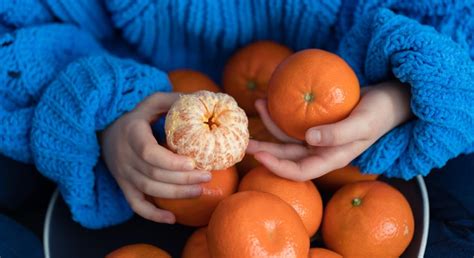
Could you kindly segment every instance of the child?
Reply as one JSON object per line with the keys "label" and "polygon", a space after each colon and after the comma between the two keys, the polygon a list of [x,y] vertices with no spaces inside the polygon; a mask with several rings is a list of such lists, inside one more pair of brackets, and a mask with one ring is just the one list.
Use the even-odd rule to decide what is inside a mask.
{"label": "child", "polygon": [[[307,130],[306,141],[309,148],[285,136],[272,123],[267,114],[264,101],[259,101],[256,106],[270,130],[281,139],[291,143],[283,146],[256,142],[250,144],[248,151],[277,174],[296,180],[305,180],[317,177],[352,162],[364,171],[409,179],[419,174],[426,175],[434,168],[440,168],[451,158],[474,151],[474,142],[472,93],[474,44],[471,32],[474,26],[473,7],[468,2],[420,1],[267,1],[263,0],[227,1],[188,1],[54,0],[7,1],[0,6],[0,61],[0,153],[19,161],[35,164],[42,174],[56,182],[76,221],[89,228],[99,228],[123,222],[132,215],[132,210],[145,218],[159,222],[174,223],[174,217],[171,213],[157,208],[145,199],[145,194],[162,197],[179,198],[200,195],[199,183],[210,180],[209,171],[196,171],[189,159],[172,153],[157,144],[149,124],[161,112],[165,112],[175,100],[165,73],[171,69],[187,67],[210,74],[217,81],[227,58],[239,47],[258,39],[270,39],[287,45],[296,50],[307,48],[323,48],[337,53],[347,61],[355,71],[364,90],[360,103],[348,118],[340,122]],[[472,244],[472,210],[452,219],[466,231],[465,235],[456,235],[459,254],[472,255],[474,248]],[[450,233],[437,231],[429,255],[450,250],[454,246],[442,242]],[[450,225],[446,224],[444,229],[450,231]]]}

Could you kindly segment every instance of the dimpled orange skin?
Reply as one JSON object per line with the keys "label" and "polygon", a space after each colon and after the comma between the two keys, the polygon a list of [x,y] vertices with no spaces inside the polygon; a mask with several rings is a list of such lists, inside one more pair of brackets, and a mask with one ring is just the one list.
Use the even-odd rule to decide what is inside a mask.
{"label": "dimpled orange skin", "polygon": [[168,76],[171,83],[173,87],[174,92],[188,93],[192,93],[201,90],[205,90],[213,92],[220,92],[219,88],[209,77],[202,73],[193,70],[185,69],[180,69],[169,72]]}
{"label": "dimpled orange skin", "polygon": [[287,57],[291,55],[292,51],[287,47],[271,41],[259,41],[248,45],[236,52],[228,61],[224,69],[222,82],[225,92],[233,96],[239,104],[246,112],[249,115],[256,115],[257,113],[254,105],[256,100],[261,98],[265,98],[267,94],[267,87],[271,76],[276,67]]}
{"label": "dimpled orange skin", "polygon": [[[278,143],[279,141],[268,131],[263,123],[259,117],[248,117],[248,126],[249,130],[250,138],[251,139],[268,142]],[[252,169],[261,165],[251,154],[246,154],[241,162],[237,163],[236,166],[240,175],[243,176],[247,173]]]}
{"label": "dimpled orange skin", "polygon": [[211,181],[201,184],[203,191],[200,197],[183,199],[172,199],[158,198],[154,197],[155,204],[159,207],[172,212],[175,216],[178,223],[189,226],[202,226],[207,225],[212,214],[212,213],[220,201],[229,196],[237,190],[238,180],[238,174],[234,166],[224,170],[212,171],[212,177]]}
{"label": "dimpled orange skin", "polygon": [[366,181],[346,185],[337,191],[326,205],[322,227],[322,234],[324,242],[328,248],[335,251],[345,257],[398,257],[402,254],[413,238],[414,228],[414,220],[411,208],[404,196],[396,189],[386,183],[378,181]]}
{"label": "dimpled orange skin", "polygon": [[146,244],[133,244],[124,246],[112,252],[105,256],[105,258],[144,258],[142,257],[151,258],[171,258],[171,256],[165,251],[159,248],[152,245]]}
{"label": "dimpled orange skin", "polygon": [[342,258],[344,257],[330,250],[323,248],[311,248],[309,252],[309,258]]}
{"label": "dimpled orange skin", "polygon": [[268,87],[268,111],[273,121],[288,135],[297,139],[304,140],[306,131],[310,128],[319,125],[337,122],[347,117],[359,101],[360,89],[358,79],[349,65],[341,58],[329,52],[317,49],[308,49],[293,54],[279,65],[271,77]]}
{"label": "dimpled orange skin", "polygon": [[211,258],[210,254],[209,253],[206,233],[207,235],[207,228],[201,228],[197,230],[188,238],[188,239],[183,250],[181,258]]}
{"label": "dimpled orange skin", "polygon": [[299,215],[305,226],[310,237],[316,232],[320,225],[323,213],[322,200],[319,192],[311,181],[299,182],[289,180],[275,175],[264,166],[260,166],[249,171],[245,177],[241,181],[239,187],[239,191],[246,191],[250,190],[266,192],[277,196],[292,206]]}
{"label": "dimpled orange skin", "polygon": [[207,91],[199,91],[191,94],[183,94],[171,107],[167,114],[165,124],[166,139],[168,147],[174,152],[192,158],[195,164],[196,169],[208,171],[224,169],[232,166],[243,159],[249,141],[248,120],[244,111],[240,108],[232,97],[223,93],[214,93]]}
{"label": "dimpled orange skin", "polygon": [[318,178],[314,179],[314,181],[318,188],[325,191],[334,192],[340,188],[344,185],[351,183],[362,181],[370,181],[378,179],[378,175],[374,174],[364,174],[360,172],[359,168],[351,165],[335,170],[324,175]]}
{"label": "dimpled orange skin", "polygon": [[227,198],[219,204],[212,216],[208,228],[208,246],[212,258],[260,258],[264,257],[285,258],[307,258],[309,250],[309,238],[305,228],[298,215],[291,206],[286,203],[276,196],[268,193],[253,191],[247,191],[243,192],[239,192]]}

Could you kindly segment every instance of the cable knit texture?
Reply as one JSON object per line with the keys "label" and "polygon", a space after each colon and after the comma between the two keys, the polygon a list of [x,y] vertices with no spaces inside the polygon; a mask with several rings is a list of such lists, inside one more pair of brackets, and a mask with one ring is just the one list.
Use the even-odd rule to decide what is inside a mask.
{"label": "cable knit texture", "polygon": [[297,50],[314,46],[323,47],[327,44],[331,29],[331,25],[335,23],[340,4],[340,0],[323,0],[316,3],[310,0],[282,1],[252,0],[239,1],[215,0],[164,1],[144,0],[105,0],[115,26],[121,30],[125,40],[134,45],[141,54],[147,57],[150,62],[158,67],[167,70],[186,67],[202,71],[218,80],[227,59],[236,49],[250,42],[260,39],[269,39],[281,42],[288,45]]}
{"label": "cable knit texture", "polygon": [[470,105],[473,97],[474,66],[468,52],[449,38],[436,32],[432,27],[422,25],[415,21],[382,8],[377,10],[361,19],[343,39],[340,46],[339,53],[357,72],[362,83],[373,84],[394,76],[402,82],[411,85],[411,108],[417,119],[399,127],[391,131],[360,156],[354,163],[364,171],[371,171],[391,177],[398,177],[409,179],[418,174],[426,175],[432,168],[443,166],[449,159],[466,151],[470,143],[474,143],[474,106]]}
{"label": "cable knit texture", "polygon": [[101,161],[97,133],[154,91],[167,91],[171,88],[164,73],[135,61],[112,57],[110,53],[120,52],[120,56],[136,56],[163,71],[179,68],[191,68],[207,73],[218,81],[227,58],[241,46],[262,38],[277,41],[297,50],[313,47],[336,51],[354,68],[363,86],[396,78],[411,88],[414,119],[388,133],[353,162],[365,171],[408,179],[441,166],[457,155],[474,151],[473,99],[474,15],[471,1],[426,0],[422,1],[369,0],[365,1],[340,0],[304,1],[290,0],[278,1],[256,0],[229,1],[217,0],[158,1],[154,0],[79,0],[29,0],[23,1],[0,1],[0,148],[0,152],[18,160],[35,163],[43,174],[57,182],[75,220],[87,227],[98,228],[121,222],[130,216],[131,212],[120,190]]}
{"label": "cable knit texture", "polygon": [[44,90],[55,77],[58,71],[73,60],[81,56],[92,53],[103,51],[101,47],[90,34],[71,25],[59,24],[51,24],[21,29],[0,36],[0,74],[0,153],[17,160],[25,162],[32,162],[32,156],[29,135],[35,107]]}
{"label": "cable knit texture", "polygon": [[102,162],[98,164],[100,148],[95,131],[102,130],[115,119],[134,108],[143,98],[157,91],[169,91],[171,88],[166,75],[151,67],[139,64],[133,61],[118,59],[106,56],[93,56],[79,59],[68,66],[51,84],[43,95],[37,107],[33,120],[31,138],[35,162],[39,170],[49,178],[60,183],[61,192],[65,200],[69,205],[75,219],[90,228],[96,228],[117,223],[131,216],[131,211],[117,186]]}

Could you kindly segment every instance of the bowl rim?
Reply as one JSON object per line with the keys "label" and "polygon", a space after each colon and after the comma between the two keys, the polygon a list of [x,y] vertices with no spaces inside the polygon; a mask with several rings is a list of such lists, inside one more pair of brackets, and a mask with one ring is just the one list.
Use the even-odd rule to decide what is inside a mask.
{"label": "bowl rim", "polygon": [[47,211],[43,229],[43,246],[45,258],[49,258],[51,257],[50,252],[50,247],[49,249],[50,243],[49,239],[50,233],[50,229],[52,214],[54,210],[54,204],[55,204],[59,194],[59,190],[57,187],[56,189],[52,195],[52,196],[48,205]]}
{"label": "bowl rim", "polygon": [[[420,175],[415,177],[420,190],[423,205],[422,206],[423,214],[422,235],[420,243],[420,248],[418,253],[418,257],[424,257],[425,254],[429,230],[430,213],[429,204],[428,193],[425,182],[422,176]],[[43,228],[43,246],[45,258],[51,258],[50,251],[50,242],[49,238],[50,234],[50,229],[52,214],[54,211],[54,207],[59,195],[59,190],[57,187],[51,198],[47,209],[46,216]]]}
{"label": "bowl rim", "polygon": [[426,249],[428,236],[429,232],[430,212],[429,203],[428,193],[425,182],[422,176],[418,175],[416,178],[417,183],[418,183],[421,194],[423,205],[422,210],[423,208],[423,224],[422,237],[420,243],[420,248],[419,252],[418,257],[424,257]]}

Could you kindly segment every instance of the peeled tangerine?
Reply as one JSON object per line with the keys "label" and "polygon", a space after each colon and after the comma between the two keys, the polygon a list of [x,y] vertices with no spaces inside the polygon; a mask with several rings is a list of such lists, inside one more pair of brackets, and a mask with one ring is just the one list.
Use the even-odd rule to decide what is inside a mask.
{"label": "peeled tangerine", "polygon": [[169,148],[179,154],[190,157],[195,161],[196,169],[209,170],[221,170],[232,166],[243,159],[249,140],[248,120],[244,111],[240,108],[232,97],[223,93],[214,93],[207,91],[200,91],[193,94],[182,95],[179,100],[174,103],[167,115],[165,125],[165,129]]}

